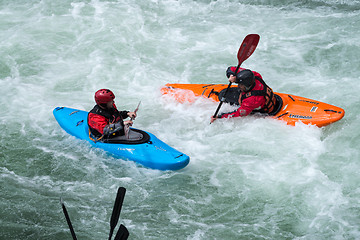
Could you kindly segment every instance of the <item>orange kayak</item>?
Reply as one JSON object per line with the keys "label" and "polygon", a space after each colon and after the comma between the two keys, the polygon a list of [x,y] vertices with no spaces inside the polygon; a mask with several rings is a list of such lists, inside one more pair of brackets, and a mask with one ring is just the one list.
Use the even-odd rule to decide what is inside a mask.
{"label": "orange kayak", "polygon": [[[310,124],[322,127],[342,119],[345,113],[343,109],[329,104],[314,100],[289,94],[275,92],[278,101],[282,103],[278,106],[278,112],[274,115],[270,117],[284,121],[288,124],[294,126],[296,122],[301,122],[305,124]],[[220,97],[221,99],[228,85],[226,84],[167,84],[160,90],[164,96],[166,94],[171,96],[180,103],[191,102],[195,101],[198,97],[202,97],[210,99],[218,103]],[[224,101],[231,104],[237,104],[240,93],[236,85],[230,88]]]}

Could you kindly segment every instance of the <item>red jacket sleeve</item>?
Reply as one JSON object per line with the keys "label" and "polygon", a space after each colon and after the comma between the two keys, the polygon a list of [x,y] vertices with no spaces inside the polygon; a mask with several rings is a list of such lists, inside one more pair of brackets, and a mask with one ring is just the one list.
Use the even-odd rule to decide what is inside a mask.
{"label": "red jacket sleeve", "polygon": [[243,117],[249,115],[252,111],[256,109],[260,109],[265,103],[265,99],[261,96],[254,96],[247,98],[242,101],[241,106],[236,110],[232,112],[222,114],[222,115],[219,116],[222,118],[241,117]]}
{"label": "red jacket sleeve", "polygon": [[88,123],[90,127],[95,129],[102,134],[103,134],[104,127],[109,124],[108,119],[102,116],[97,114],[89,113],[89,119]]}

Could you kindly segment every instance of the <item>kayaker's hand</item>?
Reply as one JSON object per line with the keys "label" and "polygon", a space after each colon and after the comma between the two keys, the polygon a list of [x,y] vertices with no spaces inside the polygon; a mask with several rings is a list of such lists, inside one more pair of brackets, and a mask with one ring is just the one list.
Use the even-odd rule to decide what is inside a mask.
{"label": "kayaker's hand", "polygon": [[132,120],[136,118],[137,114],[134,112],[128,112],[127,114]]}
{"label": "kayaker's hand", "polygon": [[211,116],[211,120],[210,123],[213,123],[217,118],[213,116]]}
{"label": "kayaker's hand", "polygon": [[129,121],[124,121],[124,125],[132,126],[133,124],[132,120],[127,120]]}
{"label": "kayaker's hand", "polygon": [[236,81],[236,76],[232,75],[230,75],[229,80],[229,82],[235,83]]}

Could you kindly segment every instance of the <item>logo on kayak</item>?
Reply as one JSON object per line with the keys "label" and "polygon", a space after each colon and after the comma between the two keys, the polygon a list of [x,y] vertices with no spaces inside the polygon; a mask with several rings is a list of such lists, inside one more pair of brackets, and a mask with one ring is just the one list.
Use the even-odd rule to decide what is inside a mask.
{"label": "logo on kayak", "polygon": [[166,150],[164,148],[157,146],[154,147],[158,150],[165,151],[166,153]]}
{"label": "logo on kayak", "polygon": [[319,108],[314,106],[313,106],[310,111],[311,112],[317,112],[315,111]]}
{"label": "logo on kayak", "polygon": [[306,102],[311,104],[318,105],[319,103],[319,102],[304,100],[300,100],[298,101]]}
{"label": "logo on kayak", "polygon": [[128,151],[133,154],[133,151],[135,151],[135,149],[127,148],[119,148],[116,150],[123,151]]}
{"label": "logo on kayak", "polygon": [[289,117],[290,118],[306,119],[312,119],[312,116],[308,116],[298,115],[290,114]]}

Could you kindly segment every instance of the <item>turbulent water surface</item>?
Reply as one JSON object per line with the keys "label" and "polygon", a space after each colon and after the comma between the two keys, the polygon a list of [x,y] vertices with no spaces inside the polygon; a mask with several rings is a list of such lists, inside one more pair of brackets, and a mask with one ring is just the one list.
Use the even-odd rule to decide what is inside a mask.
{"label": "turbulent water surface", "polygon": [[[61,196],[66,205],[78,239],[106,239],[109,232],[110,218],[117,188],[123,185],[127,190],[119,222],[128,227],[132,239],[360,239],[360,165],[359,161],[360,127],[359,102],[360,48],[360,2],[356,0],[269,1],[265,0],[215,0],[90,1],[16,0],[0,2],[0,239],[72,239],[59,200]],[[243,39],[248,33],[258,33],[261,37],[257,50],[241,66],[258,71],[275,91],[288,93],[318,100],[341,107],[347,112],[341,121],[323,128],[298,124],[294,128],[276,120],[251,116],[243,119],[219,120],[210,125],[209,120],[218,105],[202,98],[192,104],[180,104],[161,95],[160,88],[167,83],[228,83],[224,72],[228,66],[237,64],[236,54]],[[142,101],[134,127],[149,131],[168,144],[190,156],[190,164],[180,171],[161,171],[144,168],[132,162],[116,159],[65,133],[58,125],[51,112],[56,106],[66,106],[89,111],[94,105],[93,94],[99,88],[111,88],[116,95],[116,103],[119,109],[133,110]],[[224,112],[231,107],[223,105]]]}

